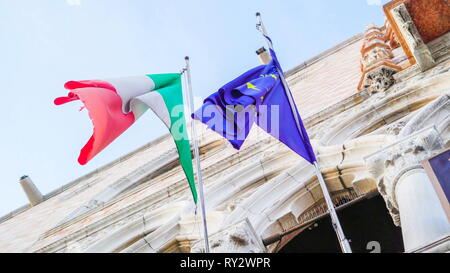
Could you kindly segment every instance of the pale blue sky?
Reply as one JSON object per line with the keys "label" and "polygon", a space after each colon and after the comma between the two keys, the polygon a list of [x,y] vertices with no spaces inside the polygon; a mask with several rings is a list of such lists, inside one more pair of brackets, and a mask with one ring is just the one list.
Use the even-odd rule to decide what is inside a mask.
{"label": "pale blue sky", "polygon": [[166,132],[164,125],[150,111],[132,127],[86,166],[79,166],[77,162],[79,151],[90,137],[92,128],[86,112],[77,112],[81,104],[73,103],[58,107],[53,105],[53,99],[67,94],[63,87],[65,81],[172,72],[179,72],[184,63],[184,56],[189,55],[191,59],[195,95],[204,97],[241,73],[259,64],[254,51],[265,44],[255,28],[255,12],[260,11],[273,41],[280,60],[285,69],[289,69],[356,34],[362,32],[366,24],[373,22],[381,26],[384,21],[383,12],[378,0],[307,0],[277,1],[229,0],[217,1],[92,0],[0,0],[0,71],[2,106],[0,143],[1,147],[0,168],[0,216],[26,203],[26,198],[17,180],[24,174],[29,174],[43,194],[47,193],[141,146]]}

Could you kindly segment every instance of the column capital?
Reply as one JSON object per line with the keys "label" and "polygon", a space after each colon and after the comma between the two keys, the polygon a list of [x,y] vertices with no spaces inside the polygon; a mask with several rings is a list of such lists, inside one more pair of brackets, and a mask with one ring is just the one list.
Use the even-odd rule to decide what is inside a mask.
{"label": "column capital", "polygon": [[384,198],[390,213],[393,218],[396,225],[400,225],[399,210],[395,193],[396,186],[400,178],[406,173],[415,169],[423,169],[421,161],[431,156],[442,149],[444,145],[439,133],[433,126],[423,129],[400,140],[365,158],[366,163],[371,173],[376,179],[378,189]]}

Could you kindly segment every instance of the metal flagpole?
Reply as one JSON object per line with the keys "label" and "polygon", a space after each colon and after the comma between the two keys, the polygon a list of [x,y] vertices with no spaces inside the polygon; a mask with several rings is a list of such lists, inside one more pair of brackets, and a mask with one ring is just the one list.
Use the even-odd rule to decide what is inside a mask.
{"label": "metal flagpole", "polygon": [[[333,227],[336,233],[343,253],[352,253],[352,250],[348,240],[346,238],[342,228],[333,203],[331,198],[326,184],[322,175],[318,161],[316,160],[314,164],[316,175],[317,176],[328,208],[331,218]],[[283,86],[291,108],[296,109],[295,103],[286,80],[283,72],[277,67]],[[261,14],[258,12],[256,15],[258,22],[257,27],[262,33],[264,35],[270,49],[273,50],[273,44],[269,39],[264,25],[262,19]],[[301,125],[297,115],[294,114],[295,121],[298,129],[301,135],[302,135]]]}
{"label": "metal flagpole", "polygon": [[[200,203],[202,212],[203,228],[204,232],[205,250],[206,253],[210,253],[208,233],[207,224],[205,204],[204,193],[204,189],[200,161],[199,147],[198,143],[197,134],[195,127],[194,121],[191,121],[191,128],[192,136],[194,147],[194,153],[196,165],[196,171],[199,188],[200,196]],[[189,112],[193,113],[194,109],[194,102],[191,81],[190,62],[189,57],[185,57],[186,65],[185,69],[187,80],[187,97],[189,108]]]}

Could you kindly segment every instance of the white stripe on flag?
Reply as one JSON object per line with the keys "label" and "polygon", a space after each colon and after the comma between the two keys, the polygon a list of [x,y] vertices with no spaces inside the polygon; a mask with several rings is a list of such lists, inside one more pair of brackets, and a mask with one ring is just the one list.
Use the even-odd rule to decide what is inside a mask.
{"label": "white stripe on flag", "polygon": [[132,110],[130,106],[131,100],[135,98],[145,94],[149,92],[155,88],[155,84],[151,78],[147,76],[143,75],[144,76],[138,76],[118,78],[113,78],[105,80],[115,87],[118,94],[122,100],[122,110],[124,113],[128,113]]}
{"label": "white stripe on flag", "polygon": [[171,124],[171,120],[169,111],[167,107],[163,98],[159,92],[154,91],[149,93],[142,95],[136,98],[131,101],[131,110],[133,111],[136,120],[150,107],[153,111],[166,125],[170,130]]}

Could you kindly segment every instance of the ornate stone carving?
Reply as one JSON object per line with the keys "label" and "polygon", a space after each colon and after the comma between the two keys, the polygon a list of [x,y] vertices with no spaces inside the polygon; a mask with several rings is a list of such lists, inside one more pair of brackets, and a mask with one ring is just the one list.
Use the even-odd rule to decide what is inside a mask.
{"label": "ornate stone carving", "polygon": [[422,71],[428,70],[430,68],[435,66],[435,62],[429,49],[421,37],[409,13],[405,4],[400,4],[392,10],[392,15],[398,26],[402,35],[413,54]]}
{"label": "ornate stone carving", "polygon": [[409,45],[413,48],[417,47],[420,43],[421,41],[420,36],[409,14],[405,5],[401,4],[392,10],[392,13],[396,21],[398,26],[402,32],[403,35],[408,44]]}
{"label": "ornate stone carving", "polygon": [[378,181],[377,185],[379,190],[386,202],[389,211],[396,225],[400,225],[400,220],[398,206],[395,193],[396,184],[401,176],[408,171],[418,168],[422,168],[421,161],[426,158],[432,156],[432,154],[442,149],[443,145],[442,140],[437,130],[433,127],[428,127],[402,139],[395,143],[365,158],[367,164],[371,173]]}
{"label": "ornate stone carving", "polygon": [[390,67],[383,65],[371,71],[366,73],[363,87],[367,90],[369,94],[373,94],[377,93],[384,92],[390,88],[391,86],[395,84],[395,80],[393,76],[397,71]]}
{"label": "ornate stone carving", "polygon": [[[267,251],[263,244],[261,239],[256,234],[248,219],[245,220],[222,230],[209,237],[210,249],[211,253],[263,253]],[[191,253],[200,253],[204,252],[204,240],[199,240],[192,245]]]}

